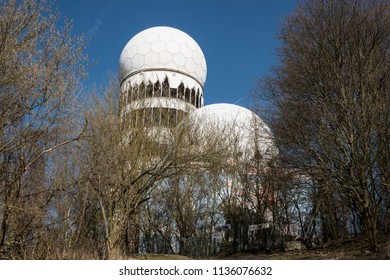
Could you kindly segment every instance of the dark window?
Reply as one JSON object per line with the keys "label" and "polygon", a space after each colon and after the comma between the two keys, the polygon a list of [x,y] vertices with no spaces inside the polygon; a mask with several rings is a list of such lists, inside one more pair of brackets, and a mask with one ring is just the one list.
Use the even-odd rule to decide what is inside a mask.
{"label": "dark window", "polygon": [[147,84],[146,91],[146,97],[152,97],[153,95],[153,87],[151,83],[150,82]]}
{"label": "dark window", "polygon": [[176,118],[177,110],[175,109],[170,109],[169,112],[169,126],[175,127],[177,124]]}
{"label": "dark window", "polygon": [[195,107],[198,108],[199,108],[199,90],[198,90],[195,97]]}
{"label": "dark window", "polygon": [[144,125],[144,109],[138,109],[137,112],[137,126],[139,127],[143,127]]}
{"label": "dark window", "polygon": [[168,120],[169,109],[165,108],[161,108],[161,121],[160,125],[165,127],[168,126],[168,122],[169,118]]}
{"label": "dark window", "polygon": [[128,103],[126,104],[130,103],[132,91],[132,87],[130,86],[127,92],[127,95],[125,99],[125,103]]}
{"label": "dark window", "polygon": [[179,110],[177,112],[177,121],[180,122],[182,120],[183,116],[183,111]]}
{"label": "dark window", "polygon": [[158,126],[160,123],[160,112],[159,108],[153,108],[152,121],[152,125],[154,126]]}
{"label": "dark window", "polygon": [[142,82],[139,87],[139,95],[138,99],[144,99],[145,97],[145,84]]}
{"label": "dark window", "polygon": [[153,109],[151,108],[146,108],[144,109],[145,111],[145,126],[150,127],[148,126],[152,126],[153,122],[152,115],[153,117],[153,112],[152,114]]}
{"label": "dark window", "polygon": [[175,88],[171,88],[170,91],[170,97],[173,98],[177,98],[177,89]]}
{"label": "dark window", "polygon": [[195,102],[196,96],[195,89],[194,87],[191,91],[191,104],[195,106]]}
{"label": "dark window", "polygon": [[136,84],[133,88],[132,86],[131,95],[131,99],[132,101],[138,99],[138,87]]}
{"label": "dark window", "polygon": [[178,99],[184,99],[184,87],[183,83],[181,83],[178,88]]}
{"label": "dark window", "polygon": [[168,79],[166,78],[163,83],[162,88],[162,97],[169,97],[169,86]]}
{"label": "dark window", "polygon": [[157,81],[154,85],[154,96],[156,97],[160,97],[161,95],[161,85],[159,81]]}
{"label": "dark window", "polygon": [[185,90],[185,100],[186,102],[190,102],[190,90],[191,89],[187,88]]}

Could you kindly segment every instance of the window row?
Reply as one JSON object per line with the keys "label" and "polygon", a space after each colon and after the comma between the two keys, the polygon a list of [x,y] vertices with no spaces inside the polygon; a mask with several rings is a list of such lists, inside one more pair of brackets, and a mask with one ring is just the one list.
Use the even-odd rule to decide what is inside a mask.
{"label": "window row", "polygon": [[125,115],[124,124],[128,127],[159,127],[157,126],[166,127],[174,127],[188,114],[185,112],[180,110],[169,108],[142,108],[144,109],[133,110]]}
{"label": "window row", "polygon": [[175,98],[183,100],[191,104],[197,108],[201,108],[201,103],[202,97],[199,91],[194,88],[190,89],[186,87],[181,83],[178,88],[170,88],[170,86],[167,77],[163,83],[157,82],[153,84],[149,81],[146,85],[143,81],[140,85],[137,85],[130,87],[126,94],[123,95],[124,100],[124,104],[128,103],[135,100],[141,100],[146,98],[155,97],[162,97]]}

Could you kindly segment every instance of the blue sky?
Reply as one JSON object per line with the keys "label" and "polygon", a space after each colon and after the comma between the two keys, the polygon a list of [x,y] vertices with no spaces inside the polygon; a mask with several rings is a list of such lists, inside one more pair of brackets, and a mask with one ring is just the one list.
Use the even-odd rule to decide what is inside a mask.
{"label": "blue sky", "polygon": [[96,63],[89,69],[89,78],[85,83],[86,87],[92,84],[101,85],[109,72],[117,72],[119,56],[124,46],[135,34],[149,27],[165,25],[180,29],[190,35],[200,46],[205,56],[208,69],[207,78],[204,90],[205,104],[220,103],[235,103],[249,108],[248,97],[254,81],[259,77],[268,73],[271,67],[277,63],[276,53],[278,44],[277,33],[283,18],[291,13],[296,5],[296,1],[290,0],[180,0],[136,0],[58,0],[56,4],[61,15],[73,20],[75,34],[87,34],[92,36],[87,51],[88,57]]}

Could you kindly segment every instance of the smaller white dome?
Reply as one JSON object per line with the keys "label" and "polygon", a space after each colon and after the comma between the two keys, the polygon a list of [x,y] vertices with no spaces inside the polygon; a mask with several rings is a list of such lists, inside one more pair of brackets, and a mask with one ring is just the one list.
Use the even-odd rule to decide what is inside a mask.
{"label": "smaller white dome", "polygon": [[258,151],[265,161],[278,153],[274,143],[273,136],[269,128],[262,119],[251,111],[243,107],[233,104],[219,103],[205,106],[192,112],[189,117],[189,121],[193,124],[193,127],[197,130],[193,132],[200,142],[208,135],[215,135],[220,138],[221,143],[227,143],[231,150],[230,151],[248,158],[253,158],[255,152]]}

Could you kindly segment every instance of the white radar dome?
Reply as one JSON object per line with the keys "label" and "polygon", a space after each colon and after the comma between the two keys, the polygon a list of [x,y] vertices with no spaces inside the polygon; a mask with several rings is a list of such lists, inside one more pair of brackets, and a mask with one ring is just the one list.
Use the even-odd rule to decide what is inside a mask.
{"label": "white radar dome", "polygon": [[147,29],[135,35],[125,46],[120,56],[119,63],[119,77],[121,83],[129,76],[145,71],[151,71],[155,70],[177,72],[197,80],[203,87],[206,80],[207,68],[204,54],[199,46],[189,35],[178,29],[170,27],[161,26]]}
{"label": "white radar dome", "polygon": [[212,134],[219,138],[221,142],[227,144],[231,148],[231,152],[238,153],[242,156],[251,159],[257,150],[265,161],[269,160],[278,153],[275,146],[273,136],[269,128],[262,119],[251,111],[243,107],[233,104],[219,103],[205,106],[192,112],[189,117],[192,124],[196,131],[192,132],[197,136],[199,142],[205,142],[202,138]]}

